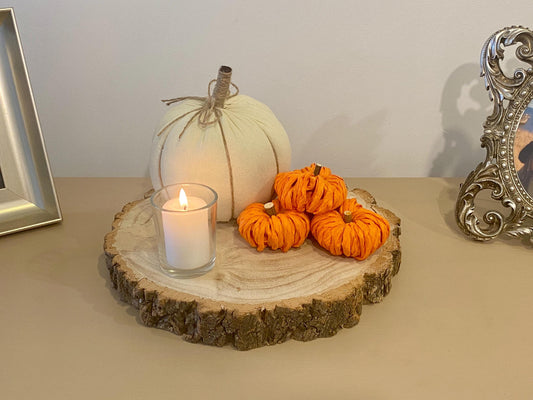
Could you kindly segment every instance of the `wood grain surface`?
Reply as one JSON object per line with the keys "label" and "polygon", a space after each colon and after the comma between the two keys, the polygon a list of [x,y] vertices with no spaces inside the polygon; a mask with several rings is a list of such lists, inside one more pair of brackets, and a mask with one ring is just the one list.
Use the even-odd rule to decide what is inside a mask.
{"label": "wood grain surface", "polygon": [[400,220],[390,211],[379,207],[369,193],[358,188],[350,192],[363,206],[374,210],[385,217],[391,224],[391,234],[385,244],[366,260],[360,261],[340,256],[333,256],[309,239],[299,248],[284,253],[267,249],[259,253],[240,237],[235,222],[217,224],[217,257],[214,269],[203,276],[192,279],[175,279],[164,274],[159,267],[154,227],[151,218],[151,210],[148,198],[127,204],[116,216],[112,231],[106,235],[104,244],[108,267],[114,287],[119,291],[122,299],[137,308],[144,324],[173,332],[190,341],[220,346],[230,343],[239,350],[246,350],[291,339],[307,341],[319,337],[333,336],[340,328],[354,326],[359,320],[363,304],[380,302],[390,289],[392,276],[398,272],[401,257],[399,240]]}

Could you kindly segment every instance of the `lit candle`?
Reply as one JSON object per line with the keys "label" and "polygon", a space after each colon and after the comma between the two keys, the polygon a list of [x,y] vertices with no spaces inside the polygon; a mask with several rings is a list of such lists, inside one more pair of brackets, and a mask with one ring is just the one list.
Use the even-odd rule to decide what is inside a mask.
{"label": "lit candle", "polygon": [[210,261],[210,251],[209,222],[208,211],[205,207],[207,203],[202,198],[191,196],[187,197],[183,189],[180,188],[179,197],[171,199],[165,202],[162,208],[162,221],[164,233],[165,248],[167,261],[169,265],[183,269],[193,269],[201,267]]}

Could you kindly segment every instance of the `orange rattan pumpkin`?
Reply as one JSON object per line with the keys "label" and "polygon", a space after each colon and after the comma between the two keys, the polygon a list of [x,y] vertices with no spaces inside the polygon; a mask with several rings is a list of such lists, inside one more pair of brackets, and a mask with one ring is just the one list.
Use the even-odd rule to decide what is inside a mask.
{"label": "orange rattan pumpkin", "polygon": [[311,233],[320,245],[334,255],[343,255],[360,260],[364,260],[376,251],[388,238],[390,231],[390,225],[386,219],[372,211],[364,208],[358,203],[356,199],[346,199],[339,209],[314,216],[311,222]]}
{"label": "orange rattan pumpkin", "polygon": [[318,164],[312,164],[311,166],[290,172],[279,173],[276,177],[274,183],[274,187],[283,208],[288,209],[296,210],[301,212],[305,211],[314,214],[325,212],[335,209],[340,206],[347,196],[347,189],[343,179],[341,177],[331,174],[331,170]]}
{"label": "orange rattan pumpkin", "polygon": [[284,253],[292,247],[299,247],[305,240],[309,234],[310,226],[310,222],[309,218],[305,213],[289,210],[282,210],[279,201],[275,200],[266,204],[258,203],[251,204],[242,211],[237,220],[240,235],[252,246],[256,247],[258,251],[263,251],[267,246],[273,250],[281,249]]}

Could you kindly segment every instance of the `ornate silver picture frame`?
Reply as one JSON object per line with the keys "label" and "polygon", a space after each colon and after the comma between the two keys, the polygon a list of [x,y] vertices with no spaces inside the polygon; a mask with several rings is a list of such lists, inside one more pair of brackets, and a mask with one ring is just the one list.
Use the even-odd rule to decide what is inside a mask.
{"label": "ornate silver picture frame", "polygon": [[3,235],[60,221],[61,215],[47,157],[26,67],[13,9],[0,9],[0,211],[0,235]]}
{"label": "ornate silver picture frame", "polygon": [[[456,204],[456,220],[458,225],[465,234],[474,239],[485,241],[504,235],[528,240],[533,244],[533,32],[521,26],[513,26],[501,30],[493,34],[484,45],[481,54],[481,73],[493,105],[492,114],[487,117],[480,145],[487,150],[486,158],[469,175],[461,187]],[[517,67],[510,73],[504,73],[502,62],[506,49],[514,45]],[[489,191],[491,200],[499,203],[482,212],[482,220],[476,202],[483,191]]]}

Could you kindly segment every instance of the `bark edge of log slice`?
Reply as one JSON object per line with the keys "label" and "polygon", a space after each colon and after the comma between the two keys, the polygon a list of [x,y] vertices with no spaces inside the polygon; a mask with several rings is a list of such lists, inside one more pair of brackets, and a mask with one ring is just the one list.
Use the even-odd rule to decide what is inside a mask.
{"label": "bark edge of log slice", "polygon": [[115,245],[115,237],[120,230],[123,219],[136,205],[146,200],[139,200],[126,204],[120,212],[115,215],[111,231],[105,236],[104,247],[107,266],[113,286],[118,292],[122,300],[137,309],[141,320],[146,326],[159,328],[182,336],[186,341],[217,346],[231,345],[238,350],[248,350],[259,347],[281,343],[291,339],[306,341],[335,335],[341,328],[353,327],[359,322],[363,304],[378,303],[390,292],[393,275],[397,274],[401,263],[400,234],[400,219],[391,211],[379,206],[371,194],[361,189],[352,189],[355,197],[388,220],[391,226],[391,233],[386,243],[379,250],[380,254],[377,261],[356,278],[337,287],[315,295],[288,299],[260,304],[241,304],[204,298],[163,287],[139,275],[129,266],[126,258]]}

